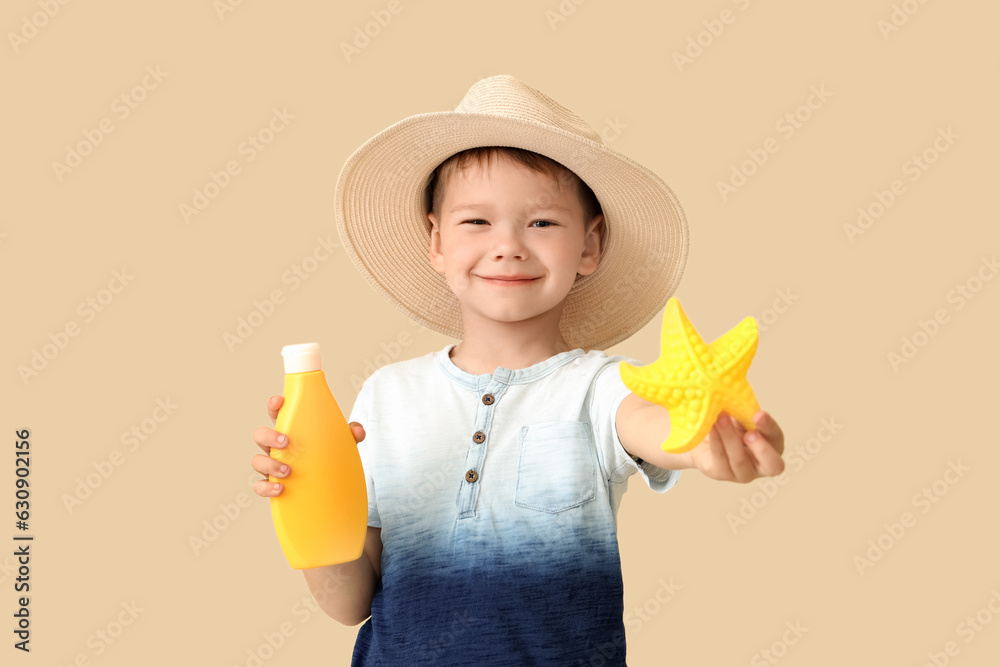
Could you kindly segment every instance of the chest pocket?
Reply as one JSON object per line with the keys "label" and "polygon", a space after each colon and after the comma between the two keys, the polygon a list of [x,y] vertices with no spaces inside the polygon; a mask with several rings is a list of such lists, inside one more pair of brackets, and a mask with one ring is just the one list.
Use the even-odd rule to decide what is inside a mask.
{"label": "chest pocket", "polygon": [[520,451],[517,480],[514,501],[517,506],[550,513],[556,513],[578,507],[596,498],[597,478],[597,465],[590,423],[576,421],[534,423],[522,427],[519,436]]}

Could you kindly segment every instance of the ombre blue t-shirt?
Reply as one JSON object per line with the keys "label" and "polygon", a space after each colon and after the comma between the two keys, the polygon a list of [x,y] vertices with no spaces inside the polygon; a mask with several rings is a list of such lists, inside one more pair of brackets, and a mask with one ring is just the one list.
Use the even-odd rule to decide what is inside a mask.
{"label": "ombre blue t-shirt", "polygon": [[365,381],[349,418],[365,427],[366,439],[358,445],[367,478],[370,526],[382,528],[381,580],[376,584],[371,617],[359,629],[352,666],[475,665],[625,665],[622,576],[616,532],[616,514],[629,477],[637,471],[652,490],[663,493],[676,482],[680,474],[632,459],[618,441],[614,415],[628,390],[619,377],[618,362],[637,360],[576,348],[524,369],[497,368],[492,374],[474,375],[461,370],[450,360],[451,343],[442,350],[379,369]]}

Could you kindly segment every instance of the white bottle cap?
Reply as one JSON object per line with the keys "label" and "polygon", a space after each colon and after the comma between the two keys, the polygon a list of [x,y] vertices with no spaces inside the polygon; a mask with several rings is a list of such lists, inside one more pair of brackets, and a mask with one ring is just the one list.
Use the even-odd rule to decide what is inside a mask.
{"label": "white bottle cap", "polygon": [[284,369],[286,374],[299,373],[322,370],[320,355],[320,347],[318,343],[314,343],[297,344],[284,346],[281,351],[284,361]]}

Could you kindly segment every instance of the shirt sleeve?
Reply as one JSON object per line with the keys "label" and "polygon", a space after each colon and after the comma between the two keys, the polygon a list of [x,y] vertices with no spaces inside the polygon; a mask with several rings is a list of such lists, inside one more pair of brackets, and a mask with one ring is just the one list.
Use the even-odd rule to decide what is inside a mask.
{"label": "shirt sleeve", "polygon": [[619,355],[608,358],[608,363],[600,370],[595,378],[590,408],[592,422],[606,480],[613,484],[622,484],[634,473],[639,472],[648,487],[658,493],[665,493],[679,480],[680,471],[662,468],[651,463],[634,458],[627,452],[619,440],[616,424],[616,416],[619,405],[630,392],[622,380],[619,371],[619,362],[624,361],[637,365],[644,365],[640,361]]}
{"label": "shirt sleeve", "polygon": [[378,510],[375,483],[373,474],[376,467],[377,445],[379,430],[377,413],[373,410],[374,404],[374,389],[372,380],[374,376],[370,376],[363,384],[357,396],[348,421],[360,423],[365,429],[365,439],[357,445],[365,474],[368,509],[368,525],[372,527],[381,528],[381,522]]}

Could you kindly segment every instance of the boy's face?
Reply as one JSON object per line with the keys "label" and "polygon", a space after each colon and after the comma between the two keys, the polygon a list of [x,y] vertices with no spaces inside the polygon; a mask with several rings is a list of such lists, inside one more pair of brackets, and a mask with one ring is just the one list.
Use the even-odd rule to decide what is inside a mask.
{"label": "boy's face", "polygon": [[578,275],[589,275],[598,267],[602,219],[598,219],[585,233],[583,209],[574,187],[501,157],[480,168],[474,164],[467,169],[453,171],[447,183],[439,212],[427,214],[432,225],[429,255],[433,268],[444,275],[450,288],[459,300],[464,321],[517,322],[549,314],[556,328],[564,301]]}

